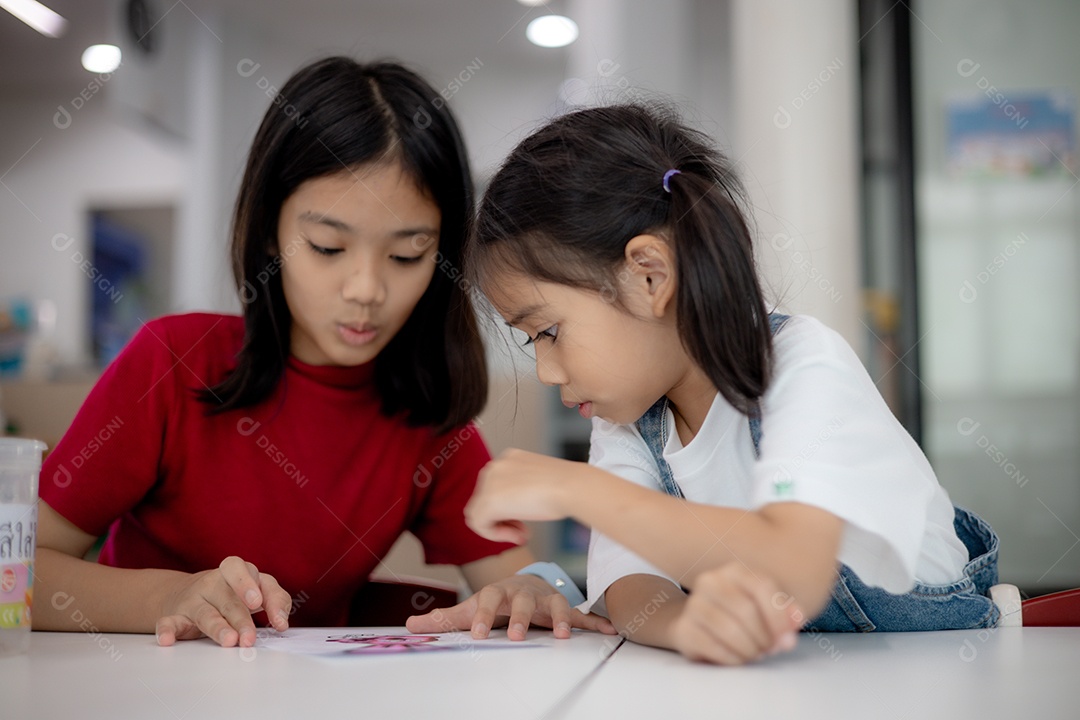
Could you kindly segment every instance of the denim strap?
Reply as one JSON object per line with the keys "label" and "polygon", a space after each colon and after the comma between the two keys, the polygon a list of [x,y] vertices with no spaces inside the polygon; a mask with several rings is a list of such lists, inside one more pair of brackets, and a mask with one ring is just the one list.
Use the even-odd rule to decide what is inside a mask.
{"label": "denim strap", "polygon": [[[663,451],[668,439],[667,417],[668,401],[667,397],[663,395],[635,424],[653,457],[659,471],[661,488],[665,493],[683,499],[684,495],[674,478],[670,468],[663,456]],[[760,457],[761,421],[759,409],[755,408],[748,417],[750,431],[756,457]],[[769,316],[770,329],[774,336],[788,320],[789,316],[772,312]]]}
{"label": "denim strap", "polygon": [[668,406],[667,396],[663,396],[635,423],[650,452],[659,471],[661,489],[667,494],[684,499],[684,495],[674,478],[670,468],[663,456],[663,450],[667,440],[666,414]]}

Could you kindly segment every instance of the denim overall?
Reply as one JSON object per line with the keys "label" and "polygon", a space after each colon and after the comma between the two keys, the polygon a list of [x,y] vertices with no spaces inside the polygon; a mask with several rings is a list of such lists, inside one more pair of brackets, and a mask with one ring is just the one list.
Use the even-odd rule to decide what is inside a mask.
{"label": "denim overall", "polygon": [[[1001,614],[988,596],[989,588],[997,582],[998,537],[986,522],[969,511],[955,506],[954,527],[959,538],[967,548],[970,559],[960,580],[947,585],[928,585],[917,582],[912,590],[902,595],[894,595],[882,589],[865,585],[848,566],[841,564],[830,602],[818,616],[805,624],[803,629],[824,632],[921,631],[995,627]],[[679,498],[684,496],[663,456],[668,434],[666,425],[667,397],[662,397],[635,424],[658,466],[662,491]],[[759,414],[749,416],[750,430],[756,456],[760,456],[761,423]],[[769,318],[773,335],[783,326],[789,316],[772,313]]]}

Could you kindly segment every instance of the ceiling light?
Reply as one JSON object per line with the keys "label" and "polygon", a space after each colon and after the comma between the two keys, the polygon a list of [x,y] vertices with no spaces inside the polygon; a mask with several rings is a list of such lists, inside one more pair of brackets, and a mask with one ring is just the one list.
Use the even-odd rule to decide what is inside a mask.
{"label": "ceiling light", "polygon": [[568,17],[556,15],[547,15],[532,20],[527,27],[526,36],[531,42],[539,46],[553,48],[569,45],[578,38],[578,25]]}
{"label": "ceiling light", "polygon": [[114,45],[101,44],[88,47],[82,55],[82,66],[90,72],[101,74],[111,73],[117,69],[121,63],[121,49]]}
{"label": "ceiling light", "polygon": [[49,37],[58,38],[64,34],[67,24],[67,20],[55,12],[35,0],[0,0],[0,8],[4,9],[40,33]]}

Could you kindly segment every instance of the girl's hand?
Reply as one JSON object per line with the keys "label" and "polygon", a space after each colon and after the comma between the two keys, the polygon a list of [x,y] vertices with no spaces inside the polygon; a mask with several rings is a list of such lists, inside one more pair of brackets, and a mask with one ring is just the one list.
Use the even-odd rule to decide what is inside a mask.
{"label": "girl's hand", "polygon": [[447,632],[469,628],[475,639],[487,638],[491,628],[508,625],[507,637],[512,640],[524,640],[529,624],[554,629],[555,638],[570,638],[572,627],[610,634],[616,634],[614,626],[606,619],[591,613],[587,615],[570,607],[567,599],[545,581],[533,575],[515,575],[486,586],[465,601],[451,608],[437,609],[423,615],[409,617],[406,628],[413,633]]}
{"label": "girl's hand", "polygon": [[156,626],[158,645],[169,646],[179,640],[196,639],[205,635],[224,647],[252,647],[256,640],[256,630],[251,614],[264,610],[273,627],[279,631],[287,630],[291,599],[272,576],[258,571],[256,566],[232,555],[221,562],[219,568],[194,574],[186,578],[167,598]]}
{"label": "girl's hand", "polygon": [[789,651],[797,644],[797,633],[805,618],[790,596],[780,591],[770,579],[757,575],[740,563],[733,562],[700,575],[681,614],[672,625],[671,631],[674,648],[690,659],[726,665],[735,665],[753,661],[770,654]]}
{"label": "girl's hand", "polygon": [[566,490],[573,476],[588,465],[515,449],[504,452],[487,464],[479,474],[476,489],[465,509],[466,523],[478,534],[488,539],[523,544],[529,538],[527,529],[522,520],[545,521],[564,519],[569,514]]}

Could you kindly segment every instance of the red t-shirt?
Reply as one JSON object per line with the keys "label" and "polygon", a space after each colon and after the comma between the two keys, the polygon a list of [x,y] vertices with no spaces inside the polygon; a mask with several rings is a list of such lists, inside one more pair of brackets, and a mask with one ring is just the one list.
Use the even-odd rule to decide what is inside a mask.
{"label": "red t-shirt", "polygon": [[290,357],[284,378],[270,398],[253,407],[211,416],[192,390],[215,386],[232,368],[243,339],[243,320],[233,315],[191,314],[164,318],[148,323],[101,376],[64,437],[42,466],[40,495],[52,508],[89,534],[109,533],[98,562],[116,567],[173,569],[194,572],[217,567],[226,556],[237,555],[275,577],[297,604],[292,625],[345,625],[350,600],[403,531],[410,530],[421,540],[428,563],[464,564],[509,549],[509,545],[486,541],[466,527],[462,511],[474,488],[478,472],[491,457],[473,423],[441,436],[382,415],[371,363],[355,367],[310,366]]}

